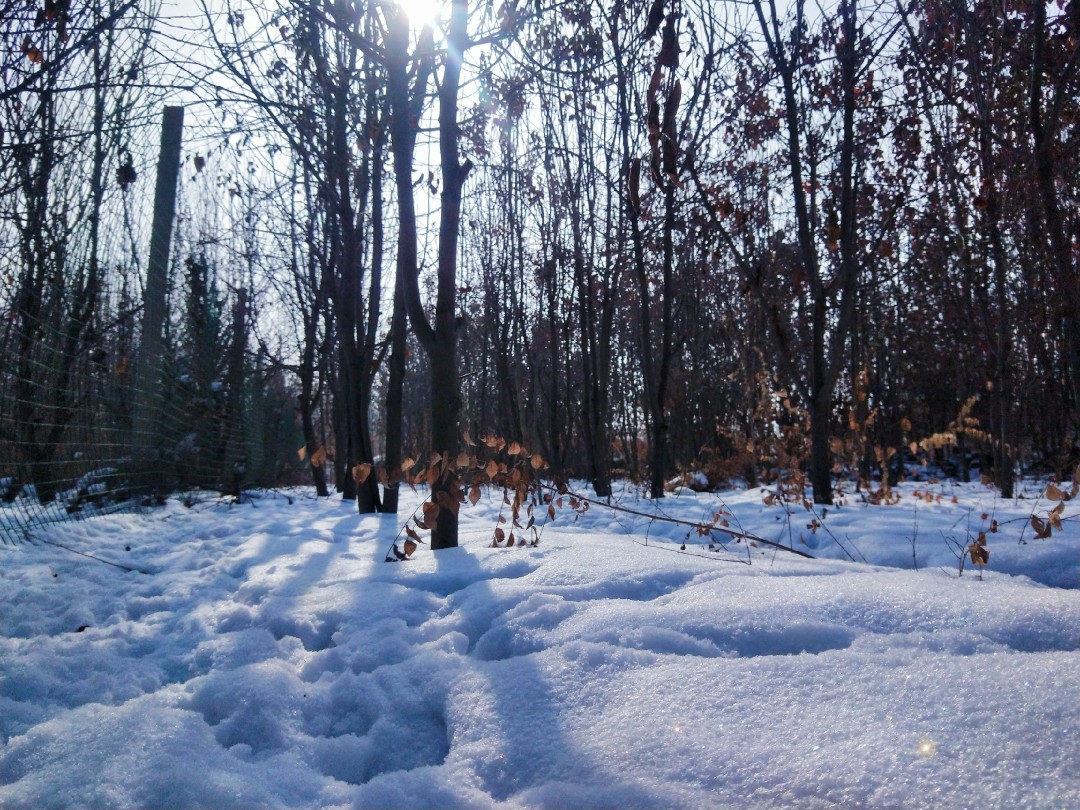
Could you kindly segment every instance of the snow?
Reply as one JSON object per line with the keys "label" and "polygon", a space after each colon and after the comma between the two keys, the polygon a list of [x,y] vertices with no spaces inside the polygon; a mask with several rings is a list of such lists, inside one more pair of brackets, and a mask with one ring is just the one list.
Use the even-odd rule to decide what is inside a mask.
{"label": "snow", "polygon": [[[853,492],[828,511],[774,502],[760,488],[705,495],[682,489],[657,504],[622,492],[620,505],[696,523],[722,511],[731,528],[810,553],[812,560],[769,546],[593,506],[580,515],[565,507],[543,528],[538,548],[489,548],[502,497],[495,492],[462,511],[462,548],[432,553],[424,547],[404,564],[383,561],[419,494],[406,493],[402,516],[356,516],[351,506],[294,493],[266,493],[246,505],[169,503],[160,510],[48,526],[31,545],[3,548],[0,602],[0,806],[5,808],[606,807],[1079,807],[1080,799],[1080,535],[1074,507],[1050,539],[1034,540],[1027,518],[1053,508],[1030,481],[1023,499],[1005,501],[980,485],[904,484],[895,505],[870,505]],[[983,530],[991,558],[981,575],[957,556]],[[136,569],[129,571],[71,553],[70,548]]]}

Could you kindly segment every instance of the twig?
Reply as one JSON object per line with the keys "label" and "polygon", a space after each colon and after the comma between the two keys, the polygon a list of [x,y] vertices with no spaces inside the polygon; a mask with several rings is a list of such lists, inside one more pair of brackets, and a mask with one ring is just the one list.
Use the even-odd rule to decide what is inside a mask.
{"label": "twig", "polygon": [[[824,515],[818,516],[815,509],[811,508],[810,511],[817,520],[819,527],[823,529],[844,552],[852,562],[858,562],[847,548],[841,543],[836,535],[826,526]],[[858,551],[864,562],[868,562],[860,550],[852,543],[853,547]]]}
{"label": "twig", "polygon": [[[653,514],[623,506],[606,503],[602,501],[578,494],[570,490],[562,492],[550,485],[542,485],[543,489],[549,490],[557,495],[563,495],[607,509],[650,519],[656,521],[691,527],[699,527],[707,524]],[[815,559],[811,554],[744,532],[721,526],[709,526],[710,531],[718,532],[736,538],[778,548],[807,559]]]}
{"label": "twig", "polygon": [[31,542],[39,542],[60,548],[74,554],[80,555],[104,564],[119,568],[126,571],[138,573],[146,575],[150,575],[152,572],[118,563],[98,557],[94,555],[71,548],[58,542],[49,540],[42,538],[32,538]]}
{"label": "twig", "polygon": [[913,569],[918,572],[916,552],[916,548],[918,531],[918,504],[916,503],[914,510],[914,521],[913,534],[911,540],[913,563]]}

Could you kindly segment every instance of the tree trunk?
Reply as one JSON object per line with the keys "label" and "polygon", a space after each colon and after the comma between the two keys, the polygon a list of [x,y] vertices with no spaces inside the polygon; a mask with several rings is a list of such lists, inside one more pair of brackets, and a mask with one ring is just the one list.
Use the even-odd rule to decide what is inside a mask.
{"label": "tree trunk", "polygon": [[386,478],[383,497],[383,512],[396,514],[399,507],[399,489],[402,472],[401,467],[403,451],[403,398],[406,363],[407,316],[405,311],[404,290],[399,249],[399,265],[395,280],[390,340],[391,344],[389,359],[389,378],[385,402],[385,462]]}

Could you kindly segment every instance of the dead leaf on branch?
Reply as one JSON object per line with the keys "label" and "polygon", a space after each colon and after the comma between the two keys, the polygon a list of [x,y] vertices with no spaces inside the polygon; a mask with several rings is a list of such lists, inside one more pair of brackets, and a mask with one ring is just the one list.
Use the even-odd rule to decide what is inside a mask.
{"label": "dead leaf on branch", "polygon": [[679,55],[681,51],[678,40],[678,34],[676,28],[677,15],[673,13],[667,16],[662,36],[660,52],[657,57],[657,64],[671,68],[677,67],[679,63]]}
{"label": "dead leaf on branch", "polygon": [[1064,502],[1059,502],[1058,506],[1048,514],[1048,525],[1054,529],[1061,531],[1063,530],[1062,514],[1064,509]]}
{"label": "dead leaf on branch", "polygon": [[458,499],[454,497],[448,492],[441,490],[435,494],[436,500],[440,508],[448,510],[452,515],[457,516],[460,508],[460,503]]}
{"label": "dead leaf on branch", "polygon": [[968,548],[969,555],[973,564],[977,566],[984,566],[988,564],[989,558],[989,551],[986,547],[985,542],[985,536],[980,533],[980,539],[970,544]]}
{"label": "dead leaf on branch", "polygon": [[648,40],[655,34],[664,18],[664,0],[653,0],[647,19],[646,26],[642,36],[642,40]]}
{"label": "dead leaf on branch", "polygon": [[628,179],[628,194],[630,206],[634,214],[640,214],[641,209],[640,196],[640,178],[641,158],[635,158],[631,161]]}
{"label": "dead leaf on branch", "polygon": [[33,44],[28,34],[24,38],[22,46],[23,53],[32,64],[40,64],[43,60],[43,53],[38,47]]}
{"label": "dead leaf on branch", "polygon": [[1030,519],[1030,524],[1035,533],[1035,539],[1046,539],[1051,537],[1052,533],[1052,527],[1048,524],[1043,522],[1038,516],[1032,515]]}
{"label": "dead leaf on branch", "polygon": [[1068,499],[1069,495],[1053,484],[1052,483],[1047,485],[1045,492],[1045,497],[1050,500],[1061,501]]}

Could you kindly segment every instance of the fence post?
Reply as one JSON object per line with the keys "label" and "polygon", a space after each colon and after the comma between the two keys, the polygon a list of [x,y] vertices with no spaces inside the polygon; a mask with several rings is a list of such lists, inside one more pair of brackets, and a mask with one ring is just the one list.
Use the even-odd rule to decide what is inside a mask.
{"label": "fence post", "polygon": [[164,482],[161,452],[161,388],[160,369],[166,301],[168,268],[179,172],[184,108],[179,106],[165,106],[163,113],[150,245],[145,288],[141,339],[135,379],[133,429],[133,444],[135,468],[140,480],[133,483],[138,490],[161,493]]}

